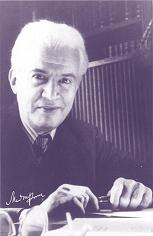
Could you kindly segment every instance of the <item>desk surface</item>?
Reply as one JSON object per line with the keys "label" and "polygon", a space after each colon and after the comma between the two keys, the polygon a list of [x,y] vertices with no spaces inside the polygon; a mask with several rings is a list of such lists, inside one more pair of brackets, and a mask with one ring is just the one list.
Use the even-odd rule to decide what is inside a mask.
{"label": "desk surface", "polygon": [[153,219],[151,218],[108,218],[76,218],[73,222],[72,226],[74,230],[79,230],[80,229],[86,224],[90,225],[92,229],[92,231],[97,232],[134,232],[153,233]]}
{"label": "desk surface", "polygon": [[[121,235],[118,233],[128,233],[129,236],[134,232],[135,236],[139,233],[140,236],[147,235],[148,235],[153,232],[153,208],[149,208],[151,209],[147,209],[139,211],[130,211],[106,212],[97,212],[89,215],[92,217],[85,218],[78,218],[74,219],[72,225],[74,230],[79,232],[80,229],[86,224],[90,225],[91,226],[93,230],[89,233],[88,232],[87,236],[98,235],[104,235],[102,234],[104,231],[106,236],[112,235],[113,232],[118,232],[117,236]],[[60,221],[56,220],[57,221],[52,221],[52,219],[50,219],[49,224],[49,230],[53,230],[61,227],[64,226],[64,229],[67,229],[67,222],[64,220]],[[39,229],[36,227],[32,227],[32,230],[38,234],[32,234],[34,235],[41,235],[38,233]],[[8,213],[11,210],[13,213],[19,210],[16,209],[7,209]],[[16,229],[18,229],[19,223],[15,223]],[[4,232],[7,227],[8,227],[7,224],[3,228]]]}

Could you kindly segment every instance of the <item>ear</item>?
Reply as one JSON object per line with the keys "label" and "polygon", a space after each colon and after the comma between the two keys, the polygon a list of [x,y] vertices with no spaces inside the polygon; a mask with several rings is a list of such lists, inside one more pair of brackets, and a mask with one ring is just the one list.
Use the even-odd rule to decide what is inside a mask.
{"label": "ear", "polygon": [[16,82],[16,78],[14,70],[11,68],[8,75],[9,82],[12,90],[15,95],[17,92]]}

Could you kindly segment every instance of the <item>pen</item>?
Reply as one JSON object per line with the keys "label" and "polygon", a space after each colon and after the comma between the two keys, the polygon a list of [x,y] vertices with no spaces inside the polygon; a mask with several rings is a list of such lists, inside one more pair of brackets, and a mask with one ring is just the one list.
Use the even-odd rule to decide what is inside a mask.
{"label": "pen", "polygon": [[100,196],[99,198],[98,196],[98,201],[101,202],[109,202],[110,201],[110,197],[108,196]]}
{"label": "pen", "polygon": [[69,230],[72,230],[72,218],[70,212],[66,212],[66,218]]}
{"label": "pen", "polygon": [[103,209],[103,210],[106,209],[111,209],[110,197],[108,196],[100,196],[99,198],[98,196],[98,201],[100,210]]}

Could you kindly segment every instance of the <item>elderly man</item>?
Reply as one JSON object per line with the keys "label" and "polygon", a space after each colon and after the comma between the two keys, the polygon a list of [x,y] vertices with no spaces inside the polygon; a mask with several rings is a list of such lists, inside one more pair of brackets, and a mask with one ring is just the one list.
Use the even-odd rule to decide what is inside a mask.
{"label": "elderly man", "polygon": [[11,68],[9,74],[9,81],[13,92],[17,98],[17,106],[14,105],[5,115],[2,122],[2,198],[3,206],[28,208],[35,205],[40,205],[48,214],[60,208],[73,210],[80,209],[84,214],[88,206],[97,211],[99,207],[97,196],[104,194],[110,195],[110,202],[114,208],[144,208],[149,207],[152,203],[152,190],[139,181],[143,181],[143,168],[135,167],[131,165],[127,162],[123,164],[120,160],[126,160],[126,157],[122,158],[124,154],[116,151],[110,144],[105,141],[96,129],[73,119],[69,116],[75,96],[83,76],[87,69],[88,63],[88,59],[83,39],[79,32],[75,29],[65,24],[60,24],[45,20],[29,23],[24,27],[18,37],[12,50],[11,63]]}

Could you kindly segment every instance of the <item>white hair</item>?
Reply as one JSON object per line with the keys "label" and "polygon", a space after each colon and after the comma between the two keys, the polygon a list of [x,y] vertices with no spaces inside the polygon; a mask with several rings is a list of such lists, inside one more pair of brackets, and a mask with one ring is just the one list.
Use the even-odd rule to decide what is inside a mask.
{"label": "white hair", "polygon": [[41,46],[53,49],[59,50],[65,47],[72,49],[78,54],[79,58],[79,66],[80,64],[79,71],[80,75],[84,75],[86,71],[88,66],[88,58],[85,47],[84,40],[81,34],[73,27],[63,23],[57,23],[47,20],[41,20],[39,21],[31,22],[25,25],[18,36],[12,49],[11,60],[11,65],[13,69],[17,69],[22,62],[22,59],[31,49],[34,54],[40,46]]}

